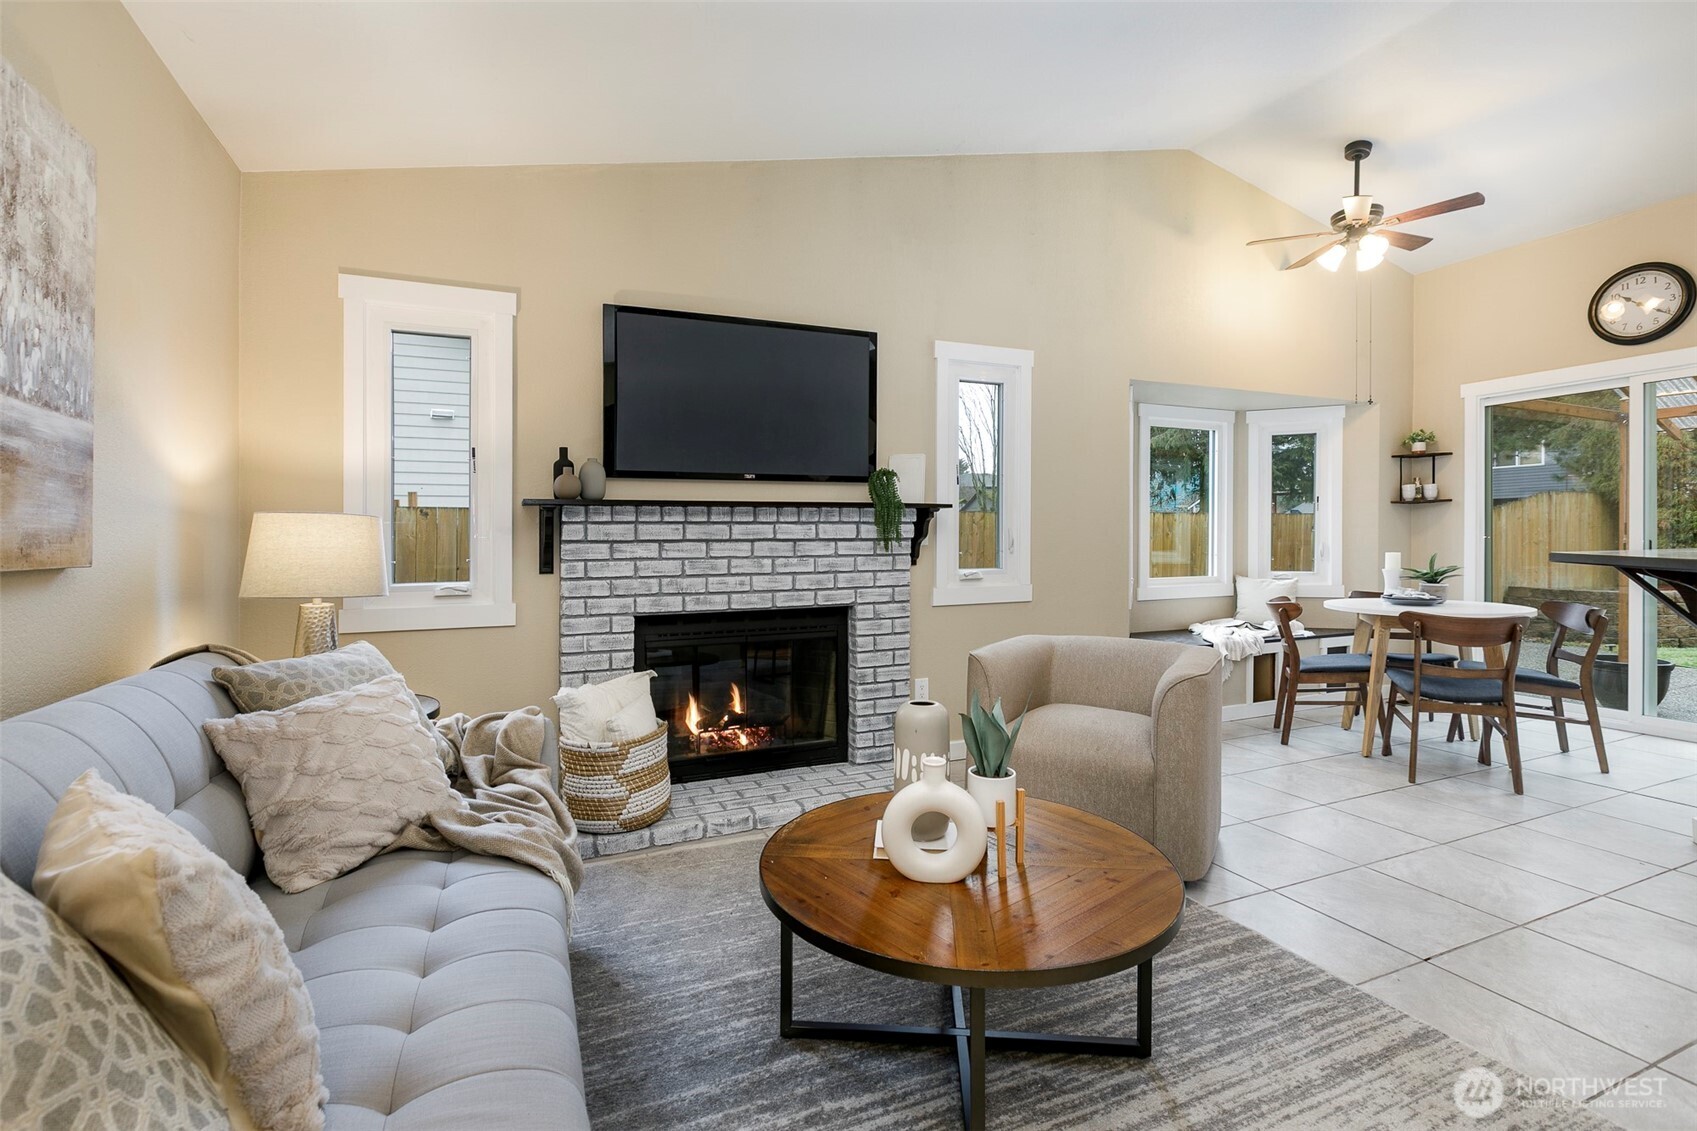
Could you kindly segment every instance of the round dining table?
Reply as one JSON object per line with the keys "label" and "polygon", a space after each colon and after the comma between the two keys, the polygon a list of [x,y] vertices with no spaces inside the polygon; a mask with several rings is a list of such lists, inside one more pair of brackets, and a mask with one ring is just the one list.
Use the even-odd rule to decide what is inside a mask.
{"label": "round dining table", "polygon": [[[1341,598],[1324,601],[1327,610],[1355,615],[1358,619],[1356,650],[1361,650],[1364,638],[1371,658],[1369,682],[1365,699],[1362,757],[1372,757],[1382,700],[1389,644],[1393,632],[1400,628],[1400,617],[1405,612],[1424,611],[1443,616],[1474,618],[1516,617],[1528,622],[1539,614],[1536,608],[1510,603],[1454,600],[1431,606],[1400,605],[1376,598]],[[1486,648],[1486,662],[1494,667],[1504,664],[1503,648]]]}

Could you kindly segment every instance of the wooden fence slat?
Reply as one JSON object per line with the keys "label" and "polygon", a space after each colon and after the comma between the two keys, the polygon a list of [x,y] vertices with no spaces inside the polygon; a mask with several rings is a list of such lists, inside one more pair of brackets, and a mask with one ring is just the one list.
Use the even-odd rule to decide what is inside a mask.
{"label": "wooden fence slat", "polygon": [[394,584],[469,581],[469,508],[407,506],[397,499],[393,515],[394,547]]}

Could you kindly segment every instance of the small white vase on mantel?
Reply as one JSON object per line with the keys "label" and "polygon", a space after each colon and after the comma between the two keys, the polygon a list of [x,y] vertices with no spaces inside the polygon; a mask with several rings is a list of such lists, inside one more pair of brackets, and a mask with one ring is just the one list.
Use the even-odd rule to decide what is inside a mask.
{"label": "small white vase on mantel", "polygon": [[1004,807],[1003,814],[1005,823],[1011,825],[1015,817],[1017,794],[1017,772],[1010,768],[1003,777],[984,777],[979,775],[974,767],[967,768],[967,791],[978,803],[987,827],[995,827],[997,801],[1003,802]]}

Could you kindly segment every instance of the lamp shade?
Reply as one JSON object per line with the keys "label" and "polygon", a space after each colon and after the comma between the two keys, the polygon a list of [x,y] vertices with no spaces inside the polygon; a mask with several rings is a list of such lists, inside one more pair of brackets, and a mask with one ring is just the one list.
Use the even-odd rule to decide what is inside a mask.
{"label": "lamp shade", "polygon": [[375,516],[334,513],[259,512],[254,515],[239,595],[244,598],[308,598],[374,596],[387,594],[387,564],[379,519]]}

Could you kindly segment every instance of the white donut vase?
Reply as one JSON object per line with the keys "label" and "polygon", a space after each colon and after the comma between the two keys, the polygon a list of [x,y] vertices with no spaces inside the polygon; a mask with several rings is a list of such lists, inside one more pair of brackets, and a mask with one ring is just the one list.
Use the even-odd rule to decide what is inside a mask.
{"label": "white donut vase", "polygon": [[[978,800],[946,779],[946,761],[942,757],[928,756],[923,760],[921,780],[897,792],[883,816],[883,845],[892,865],[906,878],[925,883],[952,883],[963,879],[978,867],[987,850],[987,834]],[[916,845],[913,834],[914,821],[928,813],[941,813],[956,826],[957,842],[944,851],[929,851]]]}

